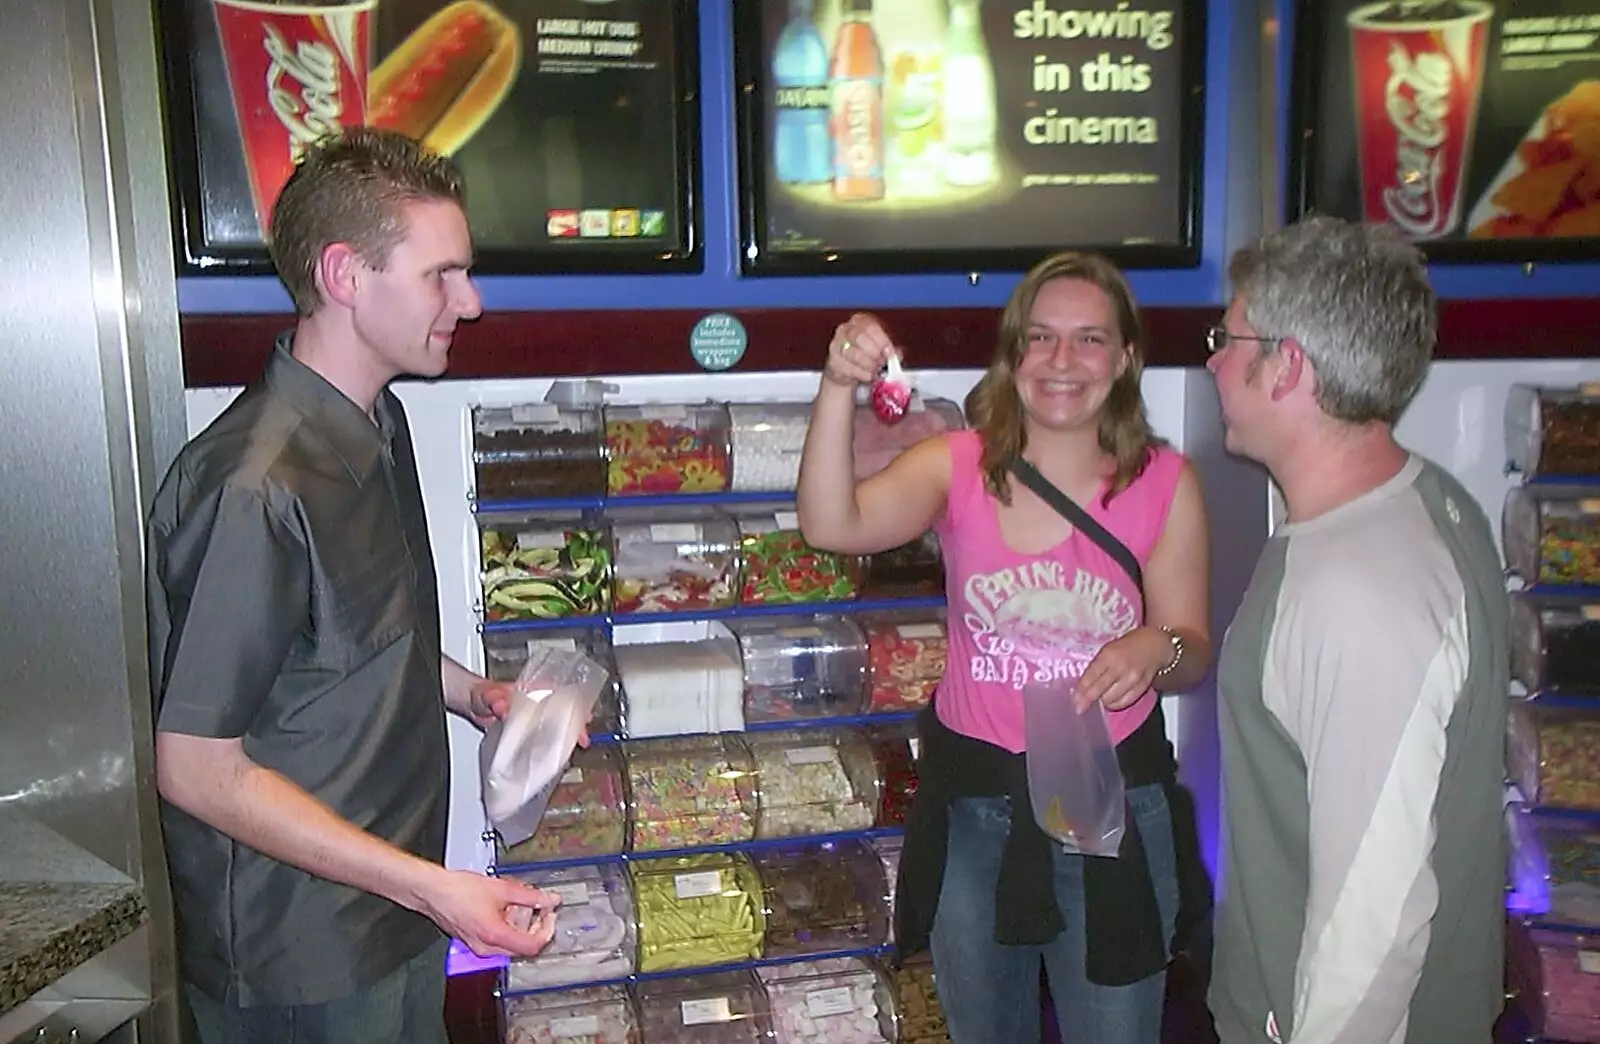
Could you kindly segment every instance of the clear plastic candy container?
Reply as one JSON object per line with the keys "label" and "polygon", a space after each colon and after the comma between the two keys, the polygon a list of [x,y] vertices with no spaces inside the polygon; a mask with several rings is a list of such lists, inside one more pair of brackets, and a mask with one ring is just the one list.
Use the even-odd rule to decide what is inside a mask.
{"label": "clear plastic candy container", "polygon": [[869,669],[869,712],[901,712],[921,709],[928,704],[945,673],[948,649],[946,615],[943,609],[863,614],[859,619],[866,638]]}
{"label": "clear plastic candy container", "polygon": [[746,724],[859,715],[863,708],[867,677],[865,641],[858,627],[847,618],[818,616],[809,618],[761,617],[734,621],[728,626],[738,640],[744,668],[744,717]]}
{"label": "clear plastic candy container", "polygon": [[1600,485],[1594,486],[1518,486],[1508,492],[1503,517],[1503,540],[1510,569],[1529,584],[1600,585]]}
{"label": "clear plastic candy container", "polygon": [[894,1044],[899,1038],[893,986],[884,974],[861,958],[832,958],[760,968],[757,973],[768,994],[777,1044],[811,1044],[822,1040],[830,1044]]}
{"label": "clear plastic candy container", "polygon": [[497,513],[479,515],[482,588],[485,618],[491,621],[551,619],[602,614],[609,610],[611,582],[610,542],[601,523],[576,514],[523,515]]}
{"label": "clear plastic candy container", "polygon": [[629,864],[637,907],[638,970],[642,973],[722,965],[760,958],[765,927],[760,879],[747,857],[737,852],[714,853],[635,860]]}
{"label": "clear plastic candy container", "polygon": [[556,911],[555,934],[550,944],[537,957],[511,960],[505,977],[509,990],[522,990],[624,979],[633,973],[636,953],[635,918],[627,874],[620,862],[512,874],[512,878],[560,896],[561,902]]}
{"label": "clear plastic candy container", "polygon": [[1519,912],[1536,915],[1549,921],[1600,929],[1600,827],[1593,823],[1536,815],[1517,803],[1507,808],[1511,848],[1512,882],[1516,898],[1515,907]]}
{"label": "clear plastic candy container", "polygon": [[632,1002],[625,988],[617,985],[508,997],[501,1000],[506,1044],[640,1044],[639,1027]]}
{"label": "clear plastic candy container", "polygon": [[617,646],[616,655],[624,691],[628,735],[635,738],[741,731],[744,725],[742,701],[744,676],[738,643],[725,633],[717,633],[700,640],[657,643],[645,642]]}
{"label": "clear plastic candy container", "polygon": [[850,600],[856,598],[859,559],[811,548],[800,532],[798,516],[791,507],[737,509],[741,539],[741,605],[796,604]]}
{"label": "clear plastic candy container", "polygon": [[898,884],[898,874],[904,843],[904,836],[900,834],[877,836],[869,840],[871,847],[878,856],[883,867],[885,878],[885,900],[889,913],[887,941],[892,943],[894,939],[895,900]]}
{"label": "clear plastic candy container", "polygon": [[618,511],[611,514],[614,570],[613,608],[617,614],[683,612],[722,608],[735,603],[738,577],[738,529],[732,519],[716,511],[679,509],[659,512]]}
{"label": "clear plastic candy container", "polygon": [[1600,703],[1593,709],[1568,706],[1547,706],[1535,700],[1512,704],[1507,752],[1507,770],[1527,803],[1583,811],[1600,811]]}
{"label": "clear plastic candy container", "polygon": [[879,827],[904,826],[919,786],[915,754],[918,744],[915,722],[905,722],[893,725],[873,726],[866,731],[873,753],[881,786],[879,806],[875,825]]}
{"label": "clear plastic candy container", "polygon": [[608,461],[607,492],[613,495],[723,492],[730,479],[728,416],[725,405],[706,404],[616,405],[604,408],[604,435]]}
{"label": "clear plastic candy container", "polygon": [[475,499],[482,501],[592,496],[604,493],[606,472],[599,416],[596,410],[568,410],[551,403],[534,403],[503,407],[475,407],[472,412]]}
{"label": "clear plastic candy container", "polygon": [[950,1039],[936,991],[933,964],[926,953],[907,960],[893,974],[900,1017],[900,1044],[950,1044]]}
{"label": "clear plastic candy container", "polygon": [[863,840],[788,845],[759,852],[754,859],[762,883],[765,920],[765,952],[768,957],[800,956],[880,946],[887,939],[888,919],[882,863]]}
{"label": "clear plastic candy container", "polygon": [[618,674],[610,640],[600,628],[575,627],[547,629],[531,632],[485,632],[483,636],[486,664],[485,675],[495,680],[514,684],[533,649],[540,647],[579,652],[603,666],[610,676],[598,700],[588,728],[592,737],[618,733],[621,725]]}
{"label": "clear plastic candy container", "polygon": [[858,406],[855,416],[853,451],[855,478],[860,481],[879,472],[907,449],[929,438],[965,427],[961,409],[956,403],[939,398],[925,399],[914,395],[910,408],[904,417],[895,424],[886,424],[878,419],[869,405]]}
{"label": "clear plastic candy container", "polygon": [[625,747],[629,778],[631,851],[640,852],[745,842],[753,838],[759,809],[754,760],[744,743],[733,736],[705,736],[628,742]]}
{"label": "clear plastic candy container", "polygon": [[1514,385],[1508,393],[1504,420],[1505,436],[1510,468],[1530,478],[1554,476],[1600,476],[1600,381],[1573,387],[1545,387],[1523,384]]}
{"label": "clear plastic candy container", "polygon": [[732,490],[744,492],[792,492],[797,486],[800,461],[809,424],[811,408],[810,402],[751,402],[729,404],[732,459]]}
{"label": "clear plastic candy container", "polygon": [[1511,599],[1511,625],[1513,637],[1511,652],[1512,677],[1527,693],[1552,692],[1600,696],[1600,601],[1580,598],[1538,596],[1518,591]]}
{"label": "clear plastic candy container", "polygon": [[880,786],[872,751],[862,731],[853,729],[807,729],[751,733],[747,738],[760,783],[760,811],[757,838],[779,838],[855,831],[871,827],[877,814]]}
{"label": "clear plastic candy container", "polygon": [[1507,928],[1507,985],[1528,1017],[1530,1030],[1543,1040],[1582,1044],[1600,1043],[1600,937],[1538,928],[1515,918]]}
{"label": "clear plastic candy container", "polygon": [[930,531],[915,540],[896,548],[866,556],[862,569],[860,597],[868,599],[937,596],[944,593],[944,569],[940,545],[936,534]]}
{"label": "clear plastic candy container", "polygon": [[771,1040],[772,1030],[766,995],[749,971],[737,971],[641,983],[636,991],[645,1044],[756,1044]]}
{"label": "clear plastic candy container", "polygon": [[533,836],[515,847],[501,847],[496,862],[501,868],[541,861],[612,855],[623,851],[627,837],[626,804],[621,746],[611,742],[575,750],[568,768],[552,792],[543,817]]}

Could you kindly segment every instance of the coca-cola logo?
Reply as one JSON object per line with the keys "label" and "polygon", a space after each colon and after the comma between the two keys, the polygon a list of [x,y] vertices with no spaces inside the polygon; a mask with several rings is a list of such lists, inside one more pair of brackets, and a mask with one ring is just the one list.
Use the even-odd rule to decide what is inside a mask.
{"label": "coca-cola logo", "polygon": [[1440,205],[1444,145],[1448,136],[1448,119],[1454,70],[1450,60],[1440,52],[1423,52],[1413,56],[1397,42],[1391,44],[1388,60],[1390,74],[1385,86],[1386,114],[1396,134],[1396,184],[1383,190],[1384,207],[1391,221],[1413,237],[1436,236],[1447,231],[1452,215]]}
{"label": "coca-cola logo", "polygon": [[332,48],[318,41],[300,41],[293,50],[275,26],[266,25],[263,47],[271,60],[265,75],[265,85],[270,106],[289,134],[291,155],[297,158],[307,146],[322,136],[341,131],[340,60]]}

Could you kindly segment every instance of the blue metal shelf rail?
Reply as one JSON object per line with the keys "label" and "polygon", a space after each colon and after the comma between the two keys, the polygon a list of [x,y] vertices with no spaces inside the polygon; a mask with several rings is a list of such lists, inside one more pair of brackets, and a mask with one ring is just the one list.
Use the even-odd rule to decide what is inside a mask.
{"label": "blue metal shelf rail", "polygon": [[853,957],[882,959],[893,951],[891,944],[866,947],[832,950],[811,954],[762,958],[712,966],[695,967],[634,974],[620,978],[555,985],[526,989],[509,989],[504,978],[494,992],[497,998],[507,1000],[525,996],[599,987],[636,985],[642,983],[779,966],[804,962]]}
{"label": "blue metal shelf rail", "polygon": [[583,866],[637,863],[688,856],[722,853],[739,853],[750,854],[764,851],[843,843],[852,841],[901,836],[905,833],[901,826],[868,828],[863,830],[757,839],[749,841],[644,851],[618,853],[553,860],[543,860],[497,866],[490,871],[497,876],[548,871]]}

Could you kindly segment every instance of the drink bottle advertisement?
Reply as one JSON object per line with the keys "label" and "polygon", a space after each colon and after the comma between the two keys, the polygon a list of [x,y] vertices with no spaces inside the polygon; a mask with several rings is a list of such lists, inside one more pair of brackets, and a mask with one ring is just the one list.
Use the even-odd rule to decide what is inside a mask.
{"label": "drink bottle advertisement", "polygon": [[700,264],[689,205],[699,149],[697,113],[677,100],[697,87],[694,0],[177,0],[164,6],[162,47],[167,69],[167,117],[180,199],[180,246],[191,269],[262,271],[272,205],[298,158],[312,140],[345,127],[368,125],[399,131],[456,160],[466,177],[468,212],[482,271],[669,271]]}
{"label": "drink bottle advertisement", "polygon": [[1127,265],[1176,266],[1197,264],[1196,220],[1203,49],[1202,3],[1168,0],[736,0],[747,262],[750,271],[906,271],[1024,267],[1048,252],[1069,247],[1101,249]]}
{"label": "drink bottle advertisement", "polygon": [[1296,27],[1296,110],[1306,147],[1292,159],[1292,192],[1298,208],[1391,224],[1437,259],[1471,261],[1560,259],[1596,256],[1600,240],[1600,0],[1316,0],[1301,7]]}

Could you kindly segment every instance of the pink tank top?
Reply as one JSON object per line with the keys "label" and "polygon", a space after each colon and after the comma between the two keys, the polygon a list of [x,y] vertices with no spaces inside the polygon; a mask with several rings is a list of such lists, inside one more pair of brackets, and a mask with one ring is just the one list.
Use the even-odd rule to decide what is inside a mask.
{"label": "pink tank top", "polygon": [[[947,668],[936,697],[939,720],[955,731],[1019,753],[1025,748],[1022,690],[1035,673],[1077,678],[1103,645],[1143,623],[1142,599],[1128,574],[1090,539],[1075,528],[1064,541],[1041,555],[1022,555],[1008,549],[1000,533],[997,512],[999,504],[985,489],[979,467],[982,441],[975,431],[958,431],[945,436],[951,455],[951,477],[946,512],[936,528],[945,560],[949,634]],[[1084,506],[1091,516],[1124,543],[1144,566],[1163,530],[1185,458],[1164,446],[1156,451],[1143,473],[1106,507],[1098,496]],[[1042,609],[1052,619],[1072,619],[1076,641],[1068,641],[1058,662],[1041,663],[1002,653],[995,626],[1022,613]],[[1112,741],[1121,742],[1149,716],[1158,697],[1153,689],[1129,707],[1108,714]]]}

